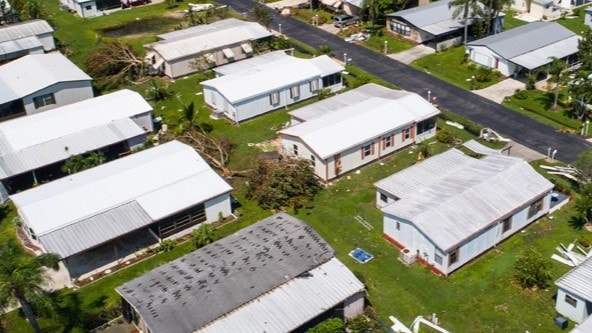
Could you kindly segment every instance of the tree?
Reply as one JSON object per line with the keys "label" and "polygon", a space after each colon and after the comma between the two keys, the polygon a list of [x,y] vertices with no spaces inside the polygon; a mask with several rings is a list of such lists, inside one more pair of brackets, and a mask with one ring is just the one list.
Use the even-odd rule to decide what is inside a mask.
{"label": "tree", "polygon": [[511,6],[513,0],[482,0],[483,5],[485,7],[483,11],[484,15],[484,32],[488,35],[492,33],[496,33],[495,28],[492,32],[492,23],[497,20],[501,11],[505,8]]}
{"label": "tree", "polygon": [[107,159],[104,154],[100,152],[89,152],[86,153],[75,155],[66,160],[61,167],[62,172],[70,174],[92,168],[101,164]]}
{"label": "tree", "polygon": [[34,309],[41,310],[52,310],[52,304],[50,299],[43,288],[49,282],[49,278],[42,267],[46,267],[55,270],[59,269],[58,265],[59,259],[57,255],[53,254],[42,254],[36,257],[26,254],[14,240],[4,241],[0,246],[0,287],[0,308],[5,308],[14,305],[14,301],[18,302],[24,314],[35,332],[41,332]]}
{"label": "tree", "polygon": [[377,19],[385,14],[385,12],[390,12],[393,10],[393,6],[394,2],[391,0],[366,0],[362,2],[361,15],[365,17],[367,16],[370,20],[373,28]]}
{"label": "tree", "polygon": [[247,198],[254,200],[263,208],[268,209],[281,209],[289,207],[297,209],[305,205],[305,203],[312,200],[322,187],[311,166],[309,161],[305,160],[288,158],[284,158],[279,160],[268,160],[260,159],[256,160],[254,168],[248,176],[247,189]]}
{"label": "tree", "polygon": [[203,222],[198,228],[193,230],[191,239],[192,243],[196,249],[198,249],[213,242],[214,240],[214,234],[215,230],[212,224]]}
{"label": "tree", "polygon": [[432,155],[430,147],[426,142],[427,141],[423,141],[417,144],[417,160],[419,161],[428,158]]}
{"label": "tree", "polygon": [[462,17],[464,25],[464,34],[463,43],[466,45],[468,38],[468,31],[469,19],[476,16],[481,15],[482,11],[478,0],[453,0],[447,4],[449,8],[454,8],[452,18]]}
{"label": "tree", "polygon": [[251,11],[251,14],[254,20],[263,26],[268,29],[273,19],[271,15],[268,11],[264,6],[258,5],[259,6],[255,6]]}
{"label": "tree", "polygon": [[577,55],[581,65],[579,69],[587,74],[592,70],[592,29],[585,29],[581,38],[578,43],[578,50],[579,50]]}
{"label": "tree", "polygon": [[561,85],[565,82],[566,78],[564,74],[567,67],[567,63],[563,60],[556,57],[549,57],[553,61],[549,64],[548,71],[549,76],[548,82],[555,83],[554,94],[554,102],[551,110],[557,109],[558,105],[558,98],[559,92]]}
{"label": "tree", "polygon": [[580,177],[583,182],[589,182],[592,178],[592,149],[588,149],[580,154],[576,160],[573,164],[578,171]]}
{"label": "tree", "polygon": [[111,41],[103,44],[97,51],[93,52],[88,56],[86,68],[89,75],[94,78],[99,88],[112,88],[124,83],[135,80],[144,75],[144,61],[132,47],[133,46],[117,41]]}
{"label": "tree", "polygon": [[343,322],[340,318],[330,318],[318,324],[312,328],[307,330],[306,333],[343,333],[345,328]]}
{"label": "tree", "polygon": [[212,166],[220,170],[226,175],[233,175],[240,174],[237,172],[231,172],[227,167],[229,160],[230,153],[235,146],[235,144],[227,138],[222,136],[208,136],[203,128],[191,128],[175,138],[178,140],[191,146]]}
{"label": "tree", "polygon": [[18,12],[18,15],[21,21],[26,21],[34,19],[43,19],[47,16],[41,1],[39,0],[11,0],[12,8]]}
{"label": "tree", "polygon": [[575,201],[575,206],[576,216],[575,214],[574,219],[581,222],[576,224],[580,227],[586,225],[592,225],[592,184],[588,183],[581,188],[580,195],[576,197]]}
{"label": "tree", "polygon": [[527,289],[537,288],[542,289],[547,287],[551,280],[551,266],[552,264],[550,260],[544,257],[532,247],[528,247],[517,256],[517,260],[514,266],[514,278],[522,288],[529,288]]}
{"label": "tree", "polygon": [[168,89],[168,85],[156,80],[157,79],[152,79],[150,82],[150,86],[146,91],[146,96],[147,94],[149,100],[160,101],[168,99],[172,95],[170,91]]}

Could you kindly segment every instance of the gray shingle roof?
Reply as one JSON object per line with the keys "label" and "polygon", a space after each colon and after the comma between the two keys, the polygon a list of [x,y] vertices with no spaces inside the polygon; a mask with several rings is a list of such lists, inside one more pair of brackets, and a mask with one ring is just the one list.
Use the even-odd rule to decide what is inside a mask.
{"label": "gray shingle roof", "polygon": [[570,270],[570,271],[557,280],[555,283],[558,287],[581,297],[589,302],[592,302],[592,258],[587,258],[584,262]]}
{"label": "gray shingle roof", "polygon": [[323,264],[334,257],[334,251],[310,226],[295,218],[283,213],[279,213],[218,241],[162,266],[117,288],[117,292],[137,310],[152,332],[184,333],[191,332],[300,275]]}
{"label": "gray shingle roof", "polygon": [[533,22],[528,24],[471,42],[466,45],[470,46],[485,46],[506,59],[510,59],[533,51],[569,38],[575,36],[573,32],[557,23],[553,22]]}
{"label": "gray shingle roof", "polygon": [[553,188],[553,184],[540,175],[526,162],[520,159],[501,155],[493,155],[480,159],[469,157],[454,148],[442,154],[437,155],[378,182],[374,185],[402,199],[382,208],[384,213],[410,221],[441,249],[447,251],[511,212],[544,195]]}

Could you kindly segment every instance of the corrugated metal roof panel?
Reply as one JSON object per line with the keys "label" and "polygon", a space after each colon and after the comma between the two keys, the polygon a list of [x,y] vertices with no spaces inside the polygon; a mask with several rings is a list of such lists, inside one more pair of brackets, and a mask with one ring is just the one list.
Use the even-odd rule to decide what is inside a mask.
{"label": "corrugated metal roof panel", "polygon": [[52,27],[46,21],[42,20],[31,20],[29,21],[23,22],[4,26],[0,28],[0,42],[12,40],[20,39],[24,37],[35,36],[43,34],[50,33],[54,31]]}
{"label": "corrugated metal roof panel", "polygon": [[71,224],[38,236],[45,249],[49,253],[53,253],[57,254],[62,258],[66,258],[72,255],[89,249],[148,225],[154,222],[136,201],[132,201]]}
{"label": "corrugated metal roof panel", "polygon": [[312,119],[280,131],[278,133],[298,137],[323,159],[389,132],[415,122],[436,116],[440,111],[417,94],[409,93],[395,100],[378,97],[373,97],[361,100],[357,103]]}
{"label": "corrugated metal roof panel", "polygon": [[0,66],[0,92],[12,92],[7,94],[0,94],[0,104],[12,101],[16,99],[25,97],[33,93],[61,82],[82,81],[91,81],[92,79],[72,62],[60,53],[54,53],[50,54],[31,54],[12,61],[4,65]]}
{"label": "corrugated metal roof panel", "polygon": [[8,152],[0,155],[0,177],[5,178],[26,172],[67,159],[72,156],[101,148],[147,134],[144,130],[135,123],[129,118],[113,120],[112,122],[85,129],[82,131],[66,135],[17,150],[13,152]]}
{"label": "corrugated metal roof panel", "polygon": [[0,55],[4,55],[14,53],[25,50],[29,50],[37,48],[41,48],[44,46],[39,39],[35,36],[30,36],[32,37],[27,37],[15,40],[6,41],[4,42],[0,42]]}
{"label": "corrugated metal roof panel", "polygon": [[348,106],[351,106],[357,104],[362,100],[372,97],[379,97],[396,100],[406,95],[410,94],[410,92],[394,90],[372,83],[370,83],[359,87],[317,102],[289,112],[289,115],[300,120],[307,121],[330,112],[336,111]]}
{"label": "corrugated metal roof panel", "polygon": [[592,258],[588,258],[581,264],[573,268],[567,273],[557,280],[555,284],[560,288],[579,296],[589,302],[592,302]]}
{"label": "corrugated metal roof panel", "polygon": [[285,51],[274,51],[243,60],[216,67],[212,70],[219,76],[222,76],[237,72],[238,72],[265,65],[271,62],[289,57]]}
{"label": "corrugated metal roof panel", "polygon": [[525,68],[532,70],[552,62],[552,56],[560,59],[575,54],[579,51],[578,45],[581,38],[578,36],[573,36],[568,38],[535,50],[531,52],[523,54],[508,60]]}
{"label": "corrugated metal roof panel", "polygon": [[243,42],[265,38],[272,36],[271,32],[266,29],[258,23],[246,22],[232,18],[213,23],[205,26],[198,26],[165,34],[159,36],[162,40],[158,42],[147,45],[147,47],[159,53],[161,57],[169,61],[198,54],[205,51],[217,49],[227,46]]}
{"label": "corrugated metal roof panel", "polygon": [[452,0],[440,0],[428,4],[407,9],[388,14],[386,16],[395,18],[399,17],[416,27],[421,28],[435,24],[444,21],[450,21],[455,8],[449,8],[448,5]]}
{"label": "corrugated metal roof panel", "polygon": [[[553,22],[533,22],[528,24],[518,27],[468,43],[467,46],[484,46],[506,59],[514,58],[576,36],[573,32],[557,23]],[[547,54],[546,57],[551,57],[555,54]]]}
{"label": "corrugated metal roof panel", "polygon": [[158,268],[117,288],[118,293],[136,309],[152,332],[186,333],[193,331],[232,311],[327,262],[334,257],[334,251],[309,225],[285,213],[279,213]]}
{"label": "corrugated metal roof panel", "polygon": [[211,87],[217,90],[231,103],[235,103],[256,96],[290,86],[294,84],[332,73],[339,73],[345,69],[336,63],[327,56],[323,55],[312,59],[304,59],[288,56],[247,69],[209,80],[200,83],[204,86]]}
{"label": "corrugated metal roof panel", "polygon": [[195,332],[206,333],[265,332],[271,333],[290,332],[322,313],[340,303],[344,300],[364,290],[364,286],[345,265],[336,258],[334,258],[324,264],[311,270],[308,274],[293,279],[264,295],[255,299],[198,330]]}
{"label": "corrugated metal roof panel", "polygon": [[38,235],[42,235],[100,214],[135,200],[146,214],[154,221],[229,192],[232,188],[209,167],[207,163],[191,147],[176,141],[172,141],[101,165],[13,195],[11,198],[24,222]]}
{"label": "corrugated metal roof panel", "polygon": [[[467,156],[463,157],[458,156],[459,152],[454,152],[437,155],[375,184],[379,188],[392,188],[400,184],[410,192],[403,192],[398,187],[395,195],[401,199],[383,208],[383,212],[409,220],[440,248],[446,250],[466,239],[496,220],[548,192],[553,188],[553,184],[539,174],[523,160],[503,155],[491,155],[481,159],[475,159]],[[441,166],[438,173],[418,181],[418,178],[425,176],[428,169],[432,169],[435,165]],[[460,163],[452,164],[457,159]],[[424,166],[427,161],[431,162]]]}

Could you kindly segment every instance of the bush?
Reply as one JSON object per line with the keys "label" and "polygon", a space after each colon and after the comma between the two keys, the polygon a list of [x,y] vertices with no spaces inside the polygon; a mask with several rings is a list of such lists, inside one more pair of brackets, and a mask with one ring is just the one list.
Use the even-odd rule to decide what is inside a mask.
{"label": "bush", "polygon": [[536,87],[536,82],[537,82],[536,78],[536,74],[529,74],[527,75],[526,90],[534,90]]}
{"label": "bush", "polygon": [[528,98],[528,96],[525,90],[517,89],[516,88],[514,96],[515,98],[520,100],[524,100]]}
{"label": "bush", "polygon": [[171,239],[166,239],[168,240],[164,240],[158,247],[158,251],[161,252],[168,252],[172,250],[176,247],[176,243],[175,241]]}
{"label": "bush", "polygon": [[448,144],[452,143],[454,141],[454,137],[453,135],[448,129],[444,128],[437,131],[436,138],[439,142],[443,143]]}
{"label": "bush", "polygon": [[478,67],[478,68],[475,74],[475,80],[478,82],[488,82],[493,80],[494,79],[494,75],[493,71],[489,68],[483,67]]}
{"label": "bush", "polygon": [[543,289],[549,286],[552,277],[551,274],[551,266],[552,264],[550,260],[542,256],[540,252],[531,247],[524,249],[517,257],[517,260],[514,267],[514,274],[513,276],[516,282],[523,288],[533,289],[534,288]]}
{"label": "bush", "polygon": [[310,329],[305,332],[309,333],[344,333],[344,326],[343,321],[339,318],[331,318],[322,322]]}

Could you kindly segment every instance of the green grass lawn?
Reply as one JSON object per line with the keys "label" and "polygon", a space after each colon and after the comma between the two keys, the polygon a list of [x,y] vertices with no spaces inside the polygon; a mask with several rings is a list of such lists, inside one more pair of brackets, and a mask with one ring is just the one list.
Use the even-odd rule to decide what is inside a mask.
{"label": "green grass lawn", "polygon": [[519,19],[515,17],[517,13],[511,10],[506,12],[505,11],[504,22],[504,30],[509,30],[513,28],[527,24],[528,22]]}
{"label": "green grass lawn", "polygon": [[[465,55],[465,51],[464,46],[458,46],[444,51],[425,56],[414,61],[411,66],[443,80],[467,90],[471,89],[471,77],[477,76],[478,67],[470,65],[464,61]],[[484,82],[474,81],[474,88],[479,89],[485,88],[499,82],[499,79],[493,77],[492,79]]]}

